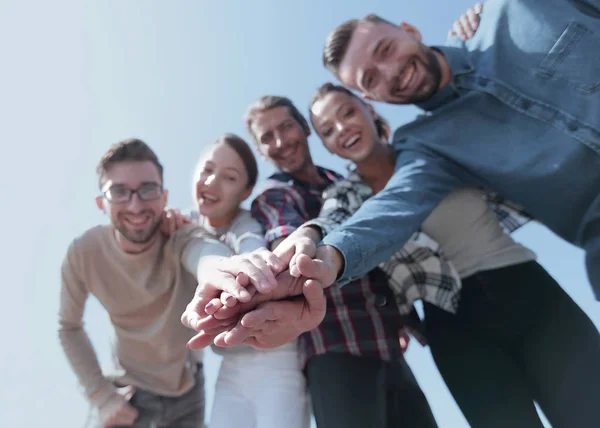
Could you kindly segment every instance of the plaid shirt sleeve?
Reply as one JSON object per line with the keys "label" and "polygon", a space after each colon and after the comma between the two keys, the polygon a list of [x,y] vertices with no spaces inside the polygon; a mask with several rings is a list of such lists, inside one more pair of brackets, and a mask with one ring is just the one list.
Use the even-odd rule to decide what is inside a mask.
{"label": "plaid shirt sleeve", "polygon": [[483,191],[482,194],[488,205],[495,214],[504,232],[509,234],[531,221],[534,221],[534,218],[524,211],[521,207],[516,204],[506,200],[495,192]]}
{"label": "plaid shirt sleeve", "polygon": [[302,197],[293,187],[276,187],[268,189],[261,194],[252,202],[251,209],[252,216],[260,223],[265,233],[265,239],[268,246],[278,238],[286,237],[303,224],[306,220],[302,214],[302,205],[305,203]]}
{"label": "plaid shirt sleeve", "polygon": [[337,181],[329,187],[323,193],[324,202],[318,218],[308,221],[305,225],[320,228],[324,237],[326,235],[353,215],[360,207],[372,194],[371,190],[356,174],[352,174],[349,178]]}

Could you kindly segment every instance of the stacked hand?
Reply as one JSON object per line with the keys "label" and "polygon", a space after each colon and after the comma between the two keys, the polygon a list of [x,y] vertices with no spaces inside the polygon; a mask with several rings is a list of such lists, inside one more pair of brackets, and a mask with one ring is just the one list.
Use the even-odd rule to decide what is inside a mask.
{"label": "stacked hand", "polygon": [[263,248],[247,254],[224,258],[201,267],[201,276],[195,295],[182,316],[182,324],[199,332],[187,345],[194,350],[214,343],[217,347],[245,344],[260,348],[270,348],[280,346],[292,340],[301,334],[318,326],[325,315],[326,303],[323,288],[333,284],[339,268],[324,247],[315,248],[314,238],[308,238],[304,232],[291,235],[278,246],[273,253]]}

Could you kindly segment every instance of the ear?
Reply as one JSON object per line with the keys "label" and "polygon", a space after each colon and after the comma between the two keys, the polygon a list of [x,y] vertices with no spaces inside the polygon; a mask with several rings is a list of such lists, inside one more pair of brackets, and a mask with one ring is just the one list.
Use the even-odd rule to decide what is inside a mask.
{"label": "ear", "polygon": [[249,188],[248,188],[241,194],[242,198],[241,201],[245,201],[251,194],[253,190],[253,187]]}
{"label": "ear", "polygon": [[97,196],[95,199],[97,207],[102,211],[105,212],[104,202],[104,198],[101,196]]}
{"label": "ear", "polygon": [[422,40],[422,36],[419,30],[415,27],[405,22],[402,22],[400,26],[401,30],[402,29],[419,42],[423,41]]}

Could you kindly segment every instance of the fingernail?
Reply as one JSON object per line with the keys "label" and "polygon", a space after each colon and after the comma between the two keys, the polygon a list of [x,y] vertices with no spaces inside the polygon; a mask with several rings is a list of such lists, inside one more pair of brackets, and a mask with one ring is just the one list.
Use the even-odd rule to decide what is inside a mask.
{"label": "fingernail", "polygon": [[209,303],[205,306],[205,310],[207,310],[213,307],[214,305],[213,303]]}
{"label": "fingernail", "polygon": [[234,297],[232,296],[228,296],[225,300],[226,303],[232,303],[234,299]]}
{"label": "fingernail", "polygon": [[241,299],[249,299],[251,297],[249,292],[246,290],[241,290],[239,294]]}

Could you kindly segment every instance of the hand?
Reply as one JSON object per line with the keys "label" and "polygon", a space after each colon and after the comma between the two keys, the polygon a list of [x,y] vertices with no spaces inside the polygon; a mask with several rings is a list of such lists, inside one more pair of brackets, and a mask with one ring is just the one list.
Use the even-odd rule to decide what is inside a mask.
{"label": "hand", "polygon": [[263,303],[254,310],[244,315],[235,327],[230,331],[219,334],[214,341],[215,345],[224,347],[245,344],[260,349],[275,348],[290,342],[303,333],[318,327],[325,315],[327,304],[322,286],[318,281],[308,280],[303,286],[303,296],[293,300],[271,301]]}
{"label": "hand", "polygon": [[169,236],[179,229],[185,225],[190,223],[190,219],[186,215],[181,214],[179,210],[171,208],[166,208],[162,214],[162,221],[160,226],[160,230],[165,236]]}
{"label": "hand", "polygon": [[338,274],[343,267],[344,261],[340,252],[334,247],[326,245],[317,247],[317,251],[314,260],[304,255],[299,255],[296,260],[295,269],[290,271],[292,275],[298,276],[300,275],[309,279],[314,279],[320,282],[324,288],[328,287],[336,281]]}
{"label": "hand", "polygon": [[115,393],[111,394],[107,401],[106,401],[98,408],[100,421],[103,427],[122,426],[132,426],[139,414],[138,410],[128,403],[135,391],[134,386],[125,386],[127,387],[118,388]]}
{"label": "hand", "polygon": [[273,251],[273,252],[283,264],[291,268],[295,265],[297,256],[300,254],[304,254],[311,258],[315,256],[316,252],[316,245],[321,239],[321,235],[315,228],[309,227],[300,227],[282,241]]}
{"label": "hand", "polygon": [[[228,331],[237,324],[243,314],[255,308],[261,303],[266,301],[283,299],[292,296],[297,296],[303,293],[303,288],[306,278],[293,277],[288,269],[276,276],[276,280],[277,286],[268,293],[257,293],[248,301],[232,306],[227,306],[223,305],[221,300],[217,299],[212,299],[205,307],[201,309],[202,314],[198,316],[193,328],[198,331],[203,330],[191,339],[186,346],[191,349],[199,349],[210,345],[218,334]],[[191,308],[188,304],[188,310]],[[189,325],[184,322],[184,325]]]}
{"label": "hand", "polygon": [[453,27],[448,34],[448,38],[455,35],[459,37],[461,40],[465,41],[473,37],[480,23],[480,17],[483,7],[482,3],[478,2],[473,7],[468,9],[459,19],[453,23]]}
{"label": "hand", "polygon": [[273,272],[280,272],[282,266],[277,257],[264,248],[251,253],[230,257],[219,257],[209,256],[203,257],[199,264],[198,271],[199,282],[194,297],[182,315],[181,322],[187,327],[198,331],[197,323],[200,319],[208,315],[205,309],[212,300],[218,298],[224,290],[236,300],[247,302],[251,299],[252,295],[246,287],[251,284],[260,292],[266,293],[277,285]]}

